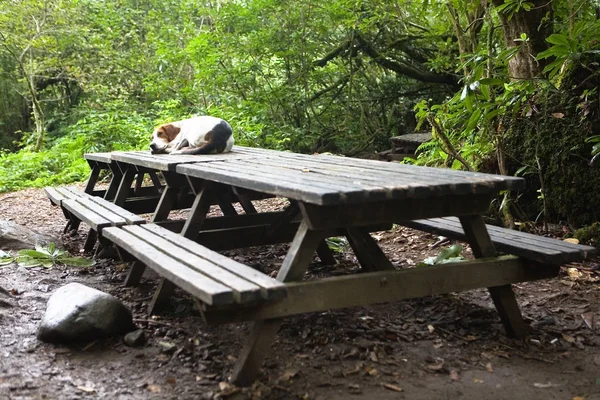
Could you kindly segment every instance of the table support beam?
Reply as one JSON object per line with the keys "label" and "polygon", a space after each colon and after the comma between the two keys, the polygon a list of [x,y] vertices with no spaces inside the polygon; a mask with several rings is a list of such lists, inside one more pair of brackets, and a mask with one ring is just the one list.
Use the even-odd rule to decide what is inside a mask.
{"label": "table support beam", "polygon": [[[487,287],[502,322],[505,328],[507,335],[520,338],[526,336],[528,332],[528,328],[523,319],[511,285],[506,285]],[[481,215],[470,215],[458,217],[462,226],[468,241],[476,258],[481,258],[496,257],[497,253],[491,240],[483,219]]]}
{"label": "table support beam", "polygon": [[347,228],[347,236],[349,243],[353,250],[363,270],[369,272],[375,271],[394,270],[395,268],[369,233],[363,226],[358,228]]}
{"label": "table support beam", "polygon": [[[270,319],[255,322],[254,326],[235,367],[232,377],[232,382],[242,386],[251,384],[255,380],[264,359],[282,322],[282,319]],[[306,221],[302,221],[277,277],[279,281],[286,282],[302,280],[319,243],[324,239],[323,231],[310,230]]]}

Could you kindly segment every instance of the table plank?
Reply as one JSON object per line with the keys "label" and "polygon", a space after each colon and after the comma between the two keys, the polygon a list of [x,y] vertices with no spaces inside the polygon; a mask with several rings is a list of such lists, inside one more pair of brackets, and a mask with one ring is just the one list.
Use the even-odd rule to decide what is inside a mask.
{"label": "table plank", "polygon": [[199,155],[182,155],[160,154],[152,154],[148,151],[132,151],[130,152],[116,152],[112,153],[112,159],[119,162],[162,171],[175,171],[175,167],[180,164],[220,161],[231,159],[250,158],[255,157],[255,155],[233,151],[228,153]]}
{"label": "table plank", "polygon": [[244,149],[240,151],[257,155],[257,158],[228,159],[217,162],[188,164],[177,166],[176,171],[182,174],[254,190],[320,205],[347,204],[409,198],[424,198],[432,196],[451,196],[469,194],[487,194],[496,193],[500,190],[522,188],[525,182],[521,178],[415,166],[339,157],[310,156],[271,151],[258,151]]}

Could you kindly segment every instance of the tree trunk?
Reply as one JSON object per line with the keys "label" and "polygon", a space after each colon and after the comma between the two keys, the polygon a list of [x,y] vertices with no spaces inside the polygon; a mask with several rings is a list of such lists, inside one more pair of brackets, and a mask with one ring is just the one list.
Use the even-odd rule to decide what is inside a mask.
{"label": "tree trunk", "polygon": [[[533,6],[529,12],[522,9],[510,15],[508,8],[498,13],[502,22],[504,36],[507,48],[513,48],[521,44],[521,48],[509,62],[508,68],[511,79],[530,79],[539,75],[544,66],[544,61],[537,61],[535,58],[538,53],[548,48],[545,38],[551,34],[552,30],[552,2],[547,0],[531,0]],[[504,0],[493,0],[494,5],[497,6],[504,4]],[[524,42],[520,41],[522,33],[527,35],[528,41]]]}
{"label": "tree trunk", "polygon": [[33,80],[33,76],[26,76],[26,79],[30,96],[31,96],[32,107],[35,126],[36,138],[35,145],[33,151],[37,152],[41,150],[45,136],[45,127],[44,114],[38,97],[38,93],[35,87]]}

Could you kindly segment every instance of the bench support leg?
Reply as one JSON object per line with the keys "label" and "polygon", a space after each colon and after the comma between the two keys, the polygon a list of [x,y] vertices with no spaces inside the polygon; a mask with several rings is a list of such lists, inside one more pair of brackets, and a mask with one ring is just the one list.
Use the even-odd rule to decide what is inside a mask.
{"label": "bench support leg", "polygon": [[[528,328],[523,319],[511,285],[505,285],[501,286],[488,288],[492,299],[506,331],[507,335],[520,338],[526,336],[528,332]],[[476,258],[495,257],[497,254],[481,215],[470,215],[459,218],[462,226]]]}
{"label": "bench support leg", "polygon": [[[271,319],[256,322],[235,367],[232,377],[232,382],[237,385],[246,386],[253,383],[259,371],[265,357],[282,322],[282,319]],[[285,282],[302,280],[305,272],[308,267],[318,245],[323,239],[324,235],[322,231],[309,230],[307,222],[303,221],[298,230],[277,277],[279,281]]]}
{"label": "bench support leg", "polygon": [[353,250],[363,270],[367,272],[390,270],[394,270],[395,269],[387,257],[383,252],[377,243],[372,237],[366,229],[358,227],[360,228],[347,228],[347,236],[349,243]]}
{"label": "bench support leg", "polygon": [[162,305],[167,302],[173,293],[175,289],[175,285],[170,281],[163,278],[160,282],[155,292],[152,300],[149,307],[149,315],[154,314],[160,307]]}
{"label": "bench support leg", "polygon": [[97,232],[92,229],[89,229],[88,234],[86,240],[84,244],[84,251],[88,252],[92,250],[93,250],[97,240]]}
{"label": "bench support leg", "polygon": [[139,284],[146,267],[144,264],[138,261],[134,261],[131,266],[128,273],[123,286],[129,287],[130,286],[135,286]]}

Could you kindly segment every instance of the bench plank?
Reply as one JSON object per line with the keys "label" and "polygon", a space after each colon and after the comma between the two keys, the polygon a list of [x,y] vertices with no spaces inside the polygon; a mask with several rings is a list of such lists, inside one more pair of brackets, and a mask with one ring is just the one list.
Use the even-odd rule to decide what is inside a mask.
{"label": "bench plank", "polygon": [[[165,239],[151,230],[138,226],[127,226],[122,229],[152,246],[160,249],[172,258],[186,265],[190,268],[232,289],[234,293],[234,300],[238,303],[250,302],[261,298],[261,288],[257,285],[246,280],[230,272],[208,258],[203,258],[192,252],[187,250],[187,247],[179,246]],[[179,243],[188,244],[194,243],[180,236]],[[263,297],[267,298],[266,290]]]}
{"label": "bench plank", "polygon": [[103,233],[104,237],[129,253],[141,262],[154,269],[157,273],[192,295],[196,297],[206,304],[217,305],[232,304],[234,300],[232,289],[214,280],[182,263],[165,253],[129,232],[117,227],[105,228]]}
{"label": "bench plank", "polygon": [[[596,254],[596,249],[590,246],[579,245],[555,239],[548,238],[524,232],[517,231],[490,225],[486,225],[493,243],[502,252],[521,256],[534,261],[555,265],[561,265],[586,259]],[[403,222],[402,224],[419,230],[440,234],[456,240],[465,240],[466,236],[458,219],[454,217],[419,220]]]}
{"label": "bench plank", "polygon": [[[62,202],[62,206],[70,213],[76,216],[80,220],[84,222],[89,225],[94,231],[99,231],[106,227],[111,226],[112,222],[108,219],[101,215],[91,210],[83,204],[75,199],[67,199]],[[122,221],[125,223],[125,220]]]}
{"label": "bench plank", "polygon": [[[219,264],[223,268],[261,287],[266,292],[268,299],[273,299],[285,297],[286,291],[282,283],[248,266],[231,259],[190,240],[185,239],[185,248],[197,255],[203,258]],[[182,236],[154,224],[146,224],[143,228],[154,233],[171,242],[181,247],[184,240]]]}
{"label": "bench plank", "polygon": [[93,203],[117,215],[125,220],[127,224],[135,224],[137,225],[145,223],[147,221],[145,219],[114,204],[108,201],[98,197],[91,196],[86,199]]}

